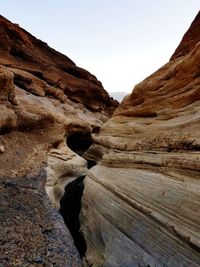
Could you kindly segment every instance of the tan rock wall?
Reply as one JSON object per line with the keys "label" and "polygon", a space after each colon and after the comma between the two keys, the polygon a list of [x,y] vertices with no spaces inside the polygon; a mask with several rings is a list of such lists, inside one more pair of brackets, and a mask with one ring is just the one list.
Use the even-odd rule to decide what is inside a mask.
{"label": "tan rock wall", "polygon": [[187,34],[187,45],[189,45],[189,39],[195,37],[186,53],[176,56],[168,63],[135,87],[131,95],[126,97],[110,119],[104,124],[99,134],[94,135],[95,144],[86,153],[88,158],[99,161],[98,165],[92,168],[85,180],[85,189],[82,204],[81,221],[88,248],[85,260],[85,266],[155,266],[182,267],[184,266],[200,266],[200,220],[200,113],[200,78],[199,74],[200,54],[199,31],[194,30],[194,26],[199,24],[199,14]]}

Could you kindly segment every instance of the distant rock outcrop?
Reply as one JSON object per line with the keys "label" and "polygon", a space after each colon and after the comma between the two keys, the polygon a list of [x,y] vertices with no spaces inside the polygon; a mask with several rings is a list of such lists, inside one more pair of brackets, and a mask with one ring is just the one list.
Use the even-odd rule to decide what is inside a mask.
{"label": "distant rock outcrop", "polygon": [[134,88],[132,94],[126,97],[115,112],[111,119],[106,122],[100,132],[94,136],[95,142],[85,154],[88,159],[100,162],[97,166],[93,167],[86,178],[81,217],[82,227],[87,243],[87,251],[85,261],[85,266],[132,266],[137,267],[141,266],[196,267],[200,266],[200,162],[200,40],[200,13],[199,13],[169,62]]}
{"label": "distant rock outcrop", "polygon": [[127,92],[120,91],[122,92],[111,92],[110,95],[119,102],[121,102],[123,99],[127,94]]}
{"label": "distant rock outcrop", "polygon": [[77,177],[87,173],[87,162],[77,154],[70,150],[66,144],[68,136],[78,132],[90,134],[97,131],[117,107],[118,103],[109,96],[95,76],[83,69],[76,66],[70,59],[51,48],[45,43],[37,39],[15,24],[0,16],[0,193],[1,202],[0,213],[0,265],[5,267],[18,266],[54,266],[58,267],[71,266],[80,266],[81,262],[72,239],[59,214],[50,205],[44,190],[45,186],[53,205],[59,208],[59,203],[65,189],[65,185]]}

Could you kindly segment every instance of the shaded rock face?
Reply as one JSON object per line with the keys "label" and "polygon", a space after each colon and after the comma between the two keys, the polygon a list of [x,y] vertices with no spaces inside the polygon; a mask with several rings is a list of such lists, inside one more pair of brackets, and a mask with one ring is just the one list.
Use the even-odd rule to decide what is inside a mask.
{"label": "shaded rock face", "polygon": [[86,153],[87,159],[99,161],[98,165],[92,168],[85,179],[85,188],[82,201],[81,220],[81,227],[87,243],[87,250],[85,260],[85,266],[165,266],[172,267],[200,266],[200,233],[199,229],[200,221],[200,165],[199,161],[200,157],[200,78],[199,74],[200,58],[200,33],[199,29],[200,17],[199,13],[170,61],[157,71],[135,87],[131,95],[127,96],[111,118],[105,123],[100,132],[93,136],[94,143]]}
{"label": "shaded rock face", "polygon": [[[0,265],[7,266],[54,266],[58,267],[69,266],[81,266],[80,258],[70,234],[57,211],[60,207],[60,201],[65,191],[65,186],[81,175],[87,175],[87,161],[69,148],[66,142],[68,136],[78,133],[91,133],[99,129],[112,113],[118,103],[112,99],[104,89],[99,81],[91,74],[85,70],[77,67],[70,59],[54,50],[19,27],[0,16],[0,193],[2,206],[0,212]],[[44,187],[50,199],[50,202],[45,193]]]}

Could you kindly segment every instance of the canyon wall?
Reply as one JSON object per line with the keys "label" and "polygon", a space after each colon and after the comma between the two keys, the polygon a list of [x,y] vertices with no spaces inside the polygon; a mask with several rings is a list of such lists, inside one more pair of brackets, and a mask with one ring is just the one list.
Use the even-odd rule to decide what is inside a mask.
{"label": "canyon wall", "polygon": [[[84,176],[86,175],[80,220],[87,245],[87,251],[83,261],[85,266],[114,266],[133,267],[146,266],[191,267],[200,265],[200,233],[199,229],[200,195],[199,134],[200,110],[199,106],[200,92],[200,36],[199,31],[200,17],[199,13],[168,63],[135,87],[131,95],[127,96],[120,105],[109,96],[95,76],[83,69],[76,66],[72,60],[56,51],[21,28],[0,16],[0,193],[1,204],[0,211],[0,264],[5,267],[16,266],[81,266],[81,260],[70,234],[57,211],[60,207],[60,201],[64,193],[66,185],[78,177],[81,190]],[[88,165],[98,163],[88,171]],[[87,150],[93,139],[93,145]],[[107,121],[115,109],[113,116]]]}
{"label": "canyon wall", "polygon": [[196,267],[200,266],[200,145],[200,13],[199,13],[179,45],[169,62],[135,87],[131,95],[126,97],[108,121],[104,124],[100,132],[94,135],[95,142],[85,154],[85,158],[99,162],[88,174],[85,180],[85,189],[83,195],[81,217],[82,228],[87,244],[87,251],[85,259],[85,266],[110,266],[137,267],[141,266]]}
{"label": "canyon wall", "polygon": [[58,267],[71,266],[81,266],[81,261],[70,234],[57,211],[51,207],[49,199],[46,194],[45,188],[54,207],[59,208],[62,195],[67,184],[79,176],[87,173],[87,161],[71,150],[66,143],[69,136],[80,132],[86,135],[97,132],[118,105],[108,94],[94,75],[83,69],[76,66],[70,59],[51,48],[45,43],[37,39],[15,24],[0,16],[0,193],[1,202],[0,213],[0,265],[5,267],[16,266],[54,266]]}

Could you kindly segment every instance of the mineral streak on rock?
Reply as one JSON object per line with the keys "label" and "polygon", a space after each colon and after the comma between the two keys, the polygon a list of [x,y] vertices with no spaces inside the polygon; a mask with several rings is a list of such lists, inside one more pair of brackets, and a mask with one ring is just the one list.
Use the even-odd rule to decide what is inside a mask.
{"label": "mineral streak on rock", "polygon": [[94,143],[85,155],[89,160],[99,161],[98,165],[92,168],[85,179],[85,188],[83,196],[81,216],[82,227],[87,245],[87,250],[85,260],[85,266],[142,266],[195,267],[200,266],[200,153],[200,44],[200,13],[199,13],[170,61],[135,87],[131,95],[126,97],[109,120],[105,123],[100,132],[93,136]]}
{"label": "mineral streak on rock", "polygon": [[[44,187],[48,193],[54,207],[59,208],[59,203],[66,185],[71,181],[81,175],[85,175],[87,171],[87,162],[67,147],[66,140],[69,135],[78,132],[91,132],[95,129],[99,129],[112,113],[119,103],[111,98],[94,75],[83,69],[76,66],[72,60],[51,48],[45,43],[37,39],[15,24],[0,16],[0,193],[1,202],[0,219],[0,264],[5,267],[18,266],[53,266],[60,267],[81,265],[80,259],[70,235],[57,211],[51,207],[45,194]],[[46,175],[39,175],[46,168]]]}

